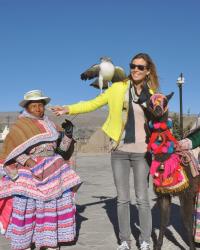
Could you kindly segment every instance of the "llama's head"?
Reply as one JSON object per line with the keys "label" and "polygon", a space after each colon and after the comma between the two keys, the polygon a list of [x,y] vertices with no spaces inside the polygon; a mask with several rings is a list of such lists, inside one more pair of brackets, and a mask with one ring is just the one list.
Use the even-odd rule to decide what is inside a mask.
{"label": "llama's head", "polygon": [[155,119],[156,118],[160,118],[164,116],[167,113],[168,109],[168,103],[172,96],[173,96],[174,92],[173,92],[168,95],[165,96],[164,94],[158,93],[153,94],[150,98],[148,105],[148,109]]}

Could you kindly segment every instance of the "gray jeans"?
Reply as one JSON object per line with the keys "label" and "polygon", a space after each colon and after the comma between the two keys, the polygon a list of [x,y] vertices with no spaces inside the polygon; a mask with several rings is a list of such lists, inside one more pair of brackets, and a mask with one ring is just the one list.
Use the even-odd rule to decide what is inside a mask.
{"label": "gray jeans", "polygon": [[132,168],[134,179],[134,186],[137,206],[138,210],[140,227],[141,230],[140,241],[141,242],[145,241],[149,243],[152,229],[152,218],[148,195],[148,177],[149,167],[146,161],[144,153],[131,153],[120,151],[113,151],[111,154],[111,163],[113,172],[114,180],[116,186],[117,192],[117,209],[119,228],[119,237],[121,241],[126,241],[130,243],[131,228],[130,227],[130,188],[129,181],[130,171]]}

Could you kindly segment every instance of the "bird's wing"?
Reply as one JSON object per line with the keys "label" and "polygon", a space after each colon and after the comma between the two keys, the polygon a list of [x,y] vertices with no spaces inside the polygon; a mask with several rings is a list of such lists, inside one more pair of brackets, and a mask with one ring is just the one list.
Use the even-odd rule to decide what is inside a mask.
{"label": "bird's wing", "polygon": [[[94,87],[98,89],[100,89],[99,82],[99,81],[97,78],[95,81],[90,84],[90,86]],[[102,89],[107,89],[108,87],[108,81],[103,81],[103,85]]]}
{"label": "bird's wing", "polygon": [[124,69],[122,67],[116,66],[115,65],[115,70],[114,75],[112,79],[112,83],[114,82],[118,82],[126,79],[127,77],[127,76]]}
{"label": "bird's wing", "polygon": [[89,80],[94,78],[98,76],[99,74],[99,72],[100,68],[98,64],[96,64],[92,66],[84,72],[82,73],[80,77],[81,77],[81,80]]}

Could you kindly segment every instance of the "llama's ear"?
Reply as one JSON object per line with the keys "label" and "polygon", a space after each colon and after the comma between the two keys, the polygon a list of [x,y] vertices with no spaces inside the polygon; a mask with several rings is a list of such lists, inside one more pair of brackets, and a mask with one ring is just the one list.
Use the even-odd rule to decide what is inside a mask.
{"label": "llama's ear", "polygon": [[168,95],[166,95],[167,100],[169,101],[172,97],[174,94],[174,92],[172,92]]}

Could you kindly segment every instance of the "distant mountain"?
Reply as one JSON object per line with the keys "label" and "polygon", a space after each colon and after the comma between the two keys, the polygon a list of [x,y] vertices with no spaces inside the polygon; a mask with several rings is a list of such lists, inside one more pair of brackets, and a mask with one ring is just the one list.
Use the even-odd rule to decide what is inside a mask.
{"label": "distant mountain", "polygon": [[[47,110],[46,113],[50,119],[54,121],[57,124],[61,124],[66,118],[72,121],[75,126],[75,132],[76,136],[80,131],[80,137],[82,138],[86,137],[87,138],[95,131],[102,126],[102,125],[106,119],[108,113],[107,109],[103,108],[97,110],[93,112],[82,114],[70,116],[66,115],[67,116],[56,117],[58,116],[53,115],[53,113]],[[1,127],[3,127],[8,124],[10,126],[17,118],[19,114],[19,112],[0,112],[0,123]],[[197,120],[197,116],[189,115],[191,116],[185,115],[184,114],[183,121],[184,127],[188,126],[190,124],[194,124]],[[172,117],[174,113],[170,111],[170,116]],[[180,114],[175,113],[178,115]]]}
{"label": "distant mountain", "polygon": [[[100,109],[93,112],[83,114],[75,116],[75,115],[70,116],[66,115],[66,116],[57,117],[51,112],[47,110],[46,113],[53,121],[59,124],[60,123],[66,118],[74,121],[73,122],[73,123],[78,126],[80,125],[86,127],[90,126],[93,127],[97,127],[101,126],[107,115],[107,111],[105,110]],[[0,112],[0,123],[5,123],[5,124],[9,123],[11,124],[16,120],[19,115],[19,112]]]}
{"label": "distant mountain", "polygon": [[[105,120],[108,112],[104,109],[100,109],[93,112],[77,115],[67,116],[69,115],[58,117],[56,116],[51,112],[47,110],[46,113],[50,119],[54,121],[56,124],[61,125],[62,122],[66,119],[72,120],[72,121],[74,125],[75,136],[82,139],[84,138],[88,139],[93,132],[98,128],[101,127]],[[2,129],[7,125],[11,126],[15,121],[19,115],[19,112],[0,112],[0,130],[4,130]]]}
{"label": "distant mountain", "polygon": [[[60,125],[66,118],[72,121],[75,126],[74,129],[74,136],[77,141],[76,146],[76,152],[87,152],[92,153],[107,152],[109,145],[109,140],[107,136],[102,132],[100,128],[106,119],[108,113],[107,109],[103,108],[105,109],[100,109],[93,112],[83,114],[75,116],[65,116],[57,117],[50,112],[51,111],[46,111],[46,113],[50,119],[54,121],[55,123]],[[0,112],[0,124],[3,129],[7,124],[11,125],[17,118],[20,112]],[[189,125],[195,124],[197,121],[197,116],[184,116],[183,121],[185,128]],[[170,117],[173,117],[174,112],[170,112]],[[178,117],[179,114],[176,113]]]}

